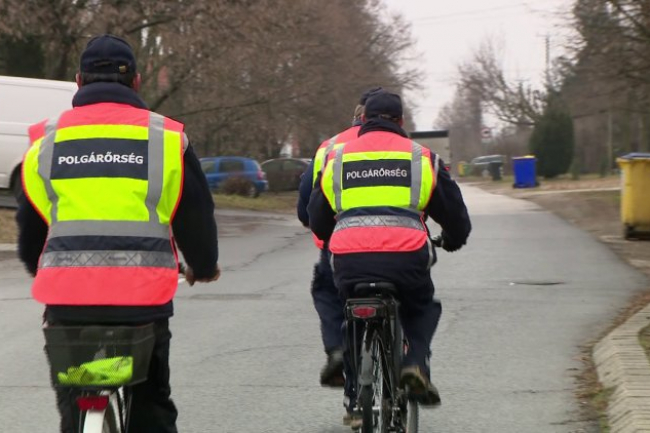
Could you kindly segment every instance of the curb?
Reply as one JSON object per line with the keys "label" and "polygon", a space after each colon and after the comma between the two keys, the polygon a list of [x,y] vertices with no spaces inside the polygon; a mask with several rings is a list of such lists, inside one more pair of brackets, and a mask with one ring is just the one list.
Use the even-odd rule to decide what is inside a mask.
{"label": "curb", "polygon": [[0,243],[0,252],[5,252],[10,251],[8,252],[13,252],[17,251],[17,244],[7,243]]}
{"label": "curb", "polygon": [[650,432],[650,362],[639,342],[638,337],[639,332],[650,324],[650,306],[646,306],[596,344],[592,354],[599,380],[605,389],[614,389],[608,401],[607,414],[611,433],[645,433]]}

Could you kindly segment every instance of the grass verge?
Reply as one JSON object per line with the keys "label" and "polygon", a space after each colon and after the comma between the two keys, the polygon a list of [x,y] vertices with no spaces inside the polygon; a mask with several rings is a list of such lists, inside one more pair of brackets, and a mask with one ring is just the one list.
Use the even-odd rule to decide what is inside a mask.
{"label": "grass verge", "polygon": [[214,194],[215,205],[217,209],[235,209],[287,213],[295,213],[296,209],[296,205],[298,198],[298,192],[293,192],[287,192],[275,193],[271,192],[262,194],[256,198],[252,198],[235,195]]}
{"label": "grass verge", "polygon": [[17,228],[15,220],[15,210],[0,209],[0,243],[17,243]]}

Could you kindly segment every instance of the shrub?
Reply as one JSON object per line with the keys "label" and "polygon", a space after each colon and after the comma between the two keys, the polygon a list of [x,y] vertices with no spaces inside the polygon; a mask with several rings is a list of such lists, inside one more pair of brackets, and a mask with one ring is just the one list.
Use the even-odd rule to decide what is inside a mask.
{"label": "shrub", "polygon": [[254,187],[253,183],[249,180],[245,178],[241,177],[230,177],[222,182],[219,191],[225,194],[230,195],[251,196],[256,194],[252,194]]}
{"label": "shrub", "polygon": [[551,93],[545,110],[541,118],[535,127],[529,143],[531,152],[537,157],[537,172],[545,178],[552,178],[565,173],[569,170],[574,155],[574,140],[573,121],[566,107],[557,95]]}

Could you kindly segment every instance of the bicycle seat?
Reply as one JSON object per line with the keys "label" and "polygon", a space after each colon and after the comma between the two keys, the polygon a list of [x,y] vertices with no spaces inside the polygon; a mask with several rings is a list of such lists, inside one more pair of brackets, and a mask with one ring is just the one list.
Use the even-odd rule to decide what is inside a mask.
{"label": "bicycle seat", "polygon": [[355,285],[352,292],[354,296],[362,297],[373,296],[388,296],[395,297],[398,292],[397,287],[393,283],[381,281],[379,282],[369,282],[359,283]]}

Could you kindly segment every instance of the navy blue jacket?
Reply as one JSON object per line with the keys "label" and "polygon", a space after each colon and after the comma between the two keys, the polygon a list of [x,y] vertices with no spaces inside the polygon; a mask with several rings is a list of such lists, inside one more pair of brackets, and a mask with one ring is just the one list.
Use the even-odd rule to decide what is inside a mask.
{"label": "navy blue jacket", "polygon": [[[215,274],[218,257],[217,230],[214,214],[214,203],[199,161],[189,145],[184,156],[184,173],[182,194],[172,224],[174,237],[186,263],[192,268],[197,278],[209,278]],[[90,321],[113,322],[151,321],[173,315],[173,305],[171,301],[165,305],[150,307],[122,307],[90,306],[86,307],[48,306],[46,310],[46,318],[50,321]],[[45,244],[48,227],[23,193],[18,199],[18,210],[16,216],[19,229],[18,253],[28,272],[33,275],[37,272],[38,261]],[[104,102],[122,103],[146,109],[146,105],[133,89],[117,83],[104,83],[100,82],[82,86],[74,96],[72,105],[75,107]]]}

